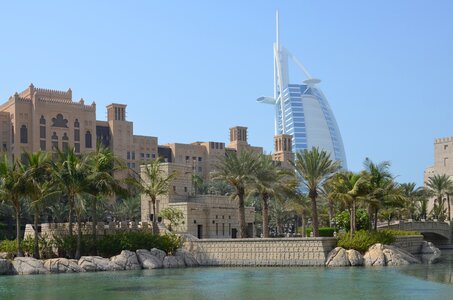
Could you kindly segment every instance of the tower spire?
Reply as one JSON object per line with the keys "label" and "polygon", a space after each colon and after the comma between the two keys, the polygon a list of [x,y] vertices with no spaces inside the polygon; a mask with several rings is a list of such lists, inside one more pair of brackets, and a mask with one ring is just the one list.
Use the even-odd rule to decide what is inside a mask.
{"label": "tower spire", "polygon": [[278,51],[280,50],[279,39],[279,13],[277,9],[276,12],[276,47]]}

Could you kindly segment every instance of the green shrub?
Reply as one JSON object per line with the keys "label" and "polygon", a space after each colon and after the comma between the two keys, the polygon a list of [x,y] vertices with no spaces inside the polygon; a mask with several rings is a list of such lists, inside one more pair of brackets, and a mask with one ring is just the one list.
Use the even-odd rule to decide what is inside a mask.
{"label": "green shrub", "polygon": [[[318,228],[319,236],[322,237],[332,237],[334,236],[335,228],[327,227],[320,227],[322,228]],[[312,228],[308,228],[306,231],[306,236],[309,237],[310,237],[312,230]]]}
{"label": "green shrub", "polygon": [[339,235],[337,246],[347,249],[354,249],[358,251],[363,253],[367,251],[370,246],[377,243],[386,244],[392,244],[394,241],[394,235],[390,233],[385,231],[370,232],[363,230],[361,230],[356,232],[352,239],[349,233],[344,233]]}
{"label": "green shrub", "polygon": [[[369,228],[369,218],[367,213],[366,210],[362,209],[357,209],[356,214],[356,229],[359,230],[368,230]],[[350,219],[349,212],[347,209],[336,214],[335,219],[338,228],[348,231],[350,230]]]}
{"label": "green shrub", "polygon": [[[172,234],[164,235],[154,235],[150,232],[138,231],[133,231],[129,232],[126,231],[104,236],[99,236],[97,240],[97,247],[98,254],[104,257],[109,257],[120,254],[122,250],[126,250],[135,251],[139,249],[148,249],[157,248],[162,250],[169,254],[173,254],[181,245],[181,241],[180,237]],[[77,235],[71,236],[55,237],[55,244],[59,252],[59,256],[66,257],[70,256],[75,253],[76,247]],[[92,235],[83,235],[81,239],[81,255],[90,255],[95,254]]]}
{"label": "green shrub", "polygon": [[16,240],[4,240],[0,241],[0,252],[4,252],[8,253],[8,257],[11,258],[12,258],[16,255],[17,251],[17,249]]}
{"label": "green shrub", "polygon": [[[55,257],[55,256],[52,250],[54,243],[51,239],[44,237],[39,239],[38,244],[41,258],[51,258]],[[4,240],[0,242],[0,252],[8,252],[8,257],[13,258],[17,253],[17,247],[16,240]],[[34,248],[34,238],[27,238],[21,241],[21,245],[22,251],[25,256],[33,256]]]}
{"label": "green shrub", "polygon": [[420,233],[416,231],[396,230],[398,229],[383,229],[378,231],[385,232],[386,232],[394,236],[401,236],[416,235],[420,235]]}

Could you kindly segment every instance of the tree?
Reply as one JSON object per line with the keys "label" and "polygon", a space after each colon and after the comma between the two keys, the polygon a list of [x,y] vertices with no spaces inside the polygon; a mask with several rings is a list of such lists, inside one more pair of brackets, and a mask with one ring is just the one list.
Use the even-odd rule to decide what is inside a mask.
{"label": "tree", "polygon": [[382,207],[397,206],[401,206],[405,199],[402,191],[394,180],[389,170],[390,166],[390,162],[386,161],[376,164],[367,157],[364,162],[365,169],[370,187],[370,191],[365,199],[368,203],[368,210],[370,221],[373,219],[375,223],[371,227],[375,230],[377,230],[378,213]]}
{"label": "tree", "polygon": [[98,142],[95,151],[88,153],[88,159],[89,173],[87,174],[88,178],[88,190],[93,197],[90,197],[91,201],[90,206],[91,206],[92,228],[93,245],[96,245],[97,237],[97,212],[98,200],[103,199],[108,196],[112,195],[116,192],[124,193],[126,189],[122,189],[119,180],[115,179],[114,172],[123,168],[123,164],[113,153],[109,148],[105,147],[102,143]]}
{"label": "tree", "polygon": [[246,187],[250,186],[254,180],[255,171],[259,163],[258,157],[254,152],[243,150],[238,153],[232,151],[226,153],[225,159],[216,166],[216,172],[214,173],[213,180],[223,181],[229,184],[234,190],[232,195],[232,199],[238,199],[238,209],[240,232],[240,238],[246,238],[245,207],[244,199],[246,191]]}
{"label": "tree", "polygon": [[183,222],[184,218],[184,216],[183,211],[177,208],[171,207],[166,207],[160,211],[159,216],[169,221],[169,230],[172,231],[173,227],[177,227],[178,226]]}
{"label": "tree", "polygon": [[[57,163],[54,165],[53,176],[60,189],[67,199],[69,208],[68,216],[69,228],[69,236],[73,237],[73,227],[72,214],[76,212],[77,221],[78,225],[76,254],[75,258],[80,258],[81,238],[81,220],[82,214],[85,209],[85,203],[86,199],[93,195],[89,194],[90,188],[90,182],[88,178],[89,174],[91,168],[89,164],[90,160],[88,155],[76,155],[74,148],[67,148],[64,152],[57,149],[58,159]],[[70,255],[73,256],[72,252]]]}
{"label": "tree", "polygon": [[[306,194],[302,193],[296,193],[291,197],[289,197],[287,204],[287,206],[289,210],[294,212],[300,216],[301,217],[302,233],[302,237],[306,237],[306,228],[308,216],[310,215],[310,205],[311,207],[310,199]],[[298,226],[297,223],[296,226]]]}
{"label": "tree", "polygon": [[142,177],[138,183],[138,185],[142,192],[150,198],[152,203],[153,216],[152,221],[152,226],[153,234],[159,234],[159,228],[158,230],[157,220],[156,201],[157,197],[163,195],[168,194],[170,184],[176,176],[176,172],[171,173],[167,174],[162,170],[161,165],[161,159],[156,159],[148,162],[143,169]]}
{"label": "tree", "polygon": [[[443,217],[444,206],[443,199],[444,196],[453,189],[453,183],[449,177],[445,174],[439,175],[437,174],[428,178],[426,185],[431,194],[436,197],[437,205],[436,204],[437,210],[435,210],[435,218],[440,219]],[[451,218],[450,211],[450,205],[448,205],[449,218]]]}
{"label": "tree", "polygon": [[16,221],[16,232],[17,254],[18,257],[23,256],[21,245],[21,234],[20,225],[21,207],[23,204],[25,198],[27,185],[26,179],[24,175],[25,171],[24,166],[17,160],[11,162],[5,153],[0,159],[0,198],[2,202],[9,202],[14,209]]}
{"label": "tree", "polygon": [[26,179],[27,186],[26,193],[30,200],[30,205],[34,214],[34,248],[33,255],[35,258],[39,258],[39,243],[38,228],[39,218],[42,210],[46,208],[46,203],[48,200],[56,198],[61,193],[56,190],[51,177],[51,162],[48,153],[39,151],[34,153],[24,152],[25,160],[24,165],[26,166],[24,175]]}
{"label": "tree", "polygon": [[338,201],[342,201],[348,206],[350,213],[350,230],[351,238],[354,234],[356,229],[356,219],[357,201],[364,200],[364,196],[368,193],[369,189],[369,185],[367,180],[365,174],[361,173],[346,172],[342,172],[338,173],[330,179],[331,192],[329,196]]}
{"label": "tree", "polygon": [[261,199],[262,207],[262,215],[263,219],[262,222],[263,238],[269,238],[269,200],[274,197],[275,198],[284,197],[284,194],[289,192],[295,188],[295,185],[291,186],[290,181],[293,173],[278,167],[272,160],[271,156],[265,155],[260,155],[258,159],[258,163],[251,183],[250,192],[256,194],[258,194]]}
{"label": "tree", "polygon": [[339,170],[341,166],[339,161],[335,161],[331,160],[330,155],[324,150],[320,150],[314,147],[310,150],[305,149],[296,153],[296,160],[292,163],[300,177],[302,185],[307,189],[309,198],[311,199],[312,209],[313,236],[319,237],[318,226],[317,198],[325,182]]}
{"label": "tree", "polygon": [[416,187],[416,183],[412,182],[408,183],[402,183],[400,186],[405,197],[406,201],[406,205],[405,205],[409,213],[410,219],[416,219],[416,215],[417,211],[420,215],[420,200],[424,195],[424,191],[423,187]]}

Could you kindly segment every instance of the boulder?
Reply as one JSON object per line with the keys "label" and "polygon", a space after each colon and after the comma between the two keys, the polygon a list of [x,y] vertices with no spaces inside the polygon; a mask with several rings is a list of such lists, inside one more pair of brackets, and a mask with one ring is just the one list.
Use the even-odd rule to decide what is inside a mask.
{"label": "boulder", "polygon": [[346,251],[349,262],[351,266],[362,266],[364,263],[364,259],[362,255],[359,251],[352,249],[350,249]]}
{"label": "boulder", "polygon": [[185,267],[185,263],[183,257],[181,256],[166,256],[164,259],[163,263],[163,267],[166,268],[178,268]]}
{"label": "boulder", "polygon": [[397,266],[413,264],[419,263],[419,262],[413,255],[406,251],[394,246],[388,245],[384,245],[384,248],[383,253],[385,256],[386,265],[389,266]]}
{"label": "boulder", "polygon": [[78,261],[74,259],[59,258],[55,258],[53,259],[49,259],[44,261],[44,267],[49,271],[52,273],[70,273],[83,272],[84,270],[78,265]]}
{"label": "boulder", "polygon": [[200,264],[198,262],[193,255],[189,251],[182,249],[178,249],[176,252],[175,256],[182,257],[182,258],[184,262],[185,266],[190,267],[196,267]]}
{"label": "boulder", "polygon": [[328,255],[326,263],[326,266],[334,267],[349,266],[350,266],[350,264],[347,253],[345,249],[340,247],[337,247],[331,251]]}
{"label": "boulder", "polygon": [[123,270],[136,270],[141,269],[141,265],[138,261],[136,253],[131,251],[125,250],[123,250],[119,255],[111,257],[110,259],[112,263],[116,265]]}
{"label": "boulder", "polygon": [[6,259],[0,259],[0,275],[7,275],[12,274],[12,264],[10,260]]}
{"label": "boulder", "polygon": [[151,252],[147,250],[143,249],[136,250],[136,254],[138,261],[143,269],[151,269],[162,268],[163,266],[163,261],[162,261],[157,257],[151,254]]}
{"label": "boulder", "polygon": [[48,274],[49,272],[44,266],[43,261],[30,257],[17,257],[13,260],[12,265],[12,272],[15,274],[21,275],[44,274]]}
{"label": "boulder", "polygon": [[430,264],[435,263],[438,261],[441,255],[441,251],[430,242],[424,241],[421,248],[421,258],[422,262]]}
{"label": "boulder", "polygon": [[5,252],[0,252],[0,259],[8,259],[12,258],[13,255],[9,254],[11,253]]}
{"label": "boulder", "polygon": [[163,262],[164,259],[166,255],[165,251],[155,248],[152,248],[150,251],[151,255],[152,255],[156,257],[161,261]]}
{"label": "boulder", "polygon": [[385,266],[385,256],[383,252],[384,248],[383,244],[378,243],[373,245],[368,249],[368,250],[363,257],[365,266]]}
{"label": "boulder", "polygon": [[100,257],[101,256],[83,256],[78,260],[78,265],[84,270],[88,272],[105,271],[123,270],[119,267],[119,266],[111,262],[109,259]]}

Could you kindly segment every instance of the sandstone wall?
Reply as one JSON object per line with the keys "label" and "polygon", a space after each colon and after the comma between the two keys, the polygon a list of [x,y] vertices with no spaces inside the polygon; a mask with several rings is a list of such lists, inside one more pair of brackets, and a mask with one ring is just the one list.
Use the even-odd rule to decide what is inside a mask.
{"label": "sandstone wall", "polygon": [[421,252],[421,248],[424,240],[423,235],[412,235],[410,236],[399,236],[395,238],[395,242],[392,244],[412,254],[418,254]]}
{"label": "sandstone wall", "polygon": [[328,254],[336,245],[336,238],[264,238],[254,239],[220,239],[198,240],[186,241],[185,248],[191,252],[202,266],[320,266],[324,265]]}

